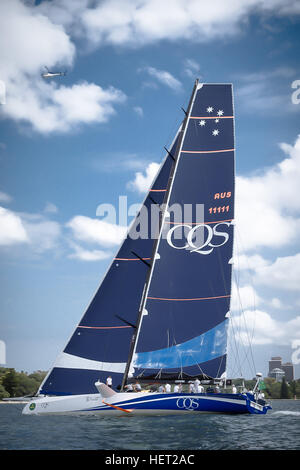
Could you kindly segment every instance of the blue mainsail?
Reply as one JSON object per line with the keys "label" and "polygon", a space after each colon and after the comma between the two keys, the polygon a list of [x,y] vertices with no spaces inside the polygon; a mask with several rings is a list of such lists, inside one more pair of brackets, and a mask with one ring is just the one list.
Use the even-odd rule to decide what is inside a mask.
{"label": "blue mainsail", "polygon": [[[151,208],[161,204],[164,198],[171,168],[174,163],[172,156],[175,151],[177,140],[177,135],[172,145],[145,200],[141,210],[146,207],[146,220],[138,214],[128,231],[127,235],[95,295],[71,337],[63,352],[58,356],[53,367],[40,387],[39,393],[49,395],[89,394],[97,392],[94,384],[97,379],[105,382],[107,377],[111,375],[114,389],[121,385],[129,354],[131,342],[137,319],[141,299],[152,255],[154,240],[153,236],[158,233],[158,217],[151,217]],[[146,224],[146,232],[139,236],[139,232],[145,229]],[[157,227],[152,226],[157,223]]]}
{"label": "blue mainsail", "polygon": [[[227,328],[231,291],[231,262],[233,246],[234,192],[234,128],[232,86],[228,84],[200,84],[196,82],[185,121],[175,154],[177,159],[173,177],[166,196],[167,210],[163,218],[160,237],[158,241],[148,286],[144,296],[139,327],[130,367],[129,377],[158,379],[210,378],[221,377],[226,367]],[[175,204],[182,207],[186,204],[203,207],[202,220],[192,210],[190,219],[180,220],[168,211]]]}

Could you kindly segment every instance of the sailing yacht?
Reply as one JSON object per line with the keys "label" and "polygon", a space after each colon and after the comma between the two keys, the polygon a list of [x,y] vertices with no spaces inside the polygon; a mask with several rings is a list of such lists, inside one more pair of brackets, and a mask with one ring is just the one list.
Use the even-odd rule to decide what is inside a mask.
{"label": "sailing yacht", "polygon": [[[37,395],[23,410],[23,414],[77,413],[109,415],[136,414],[170,414],[192,412],[239,413],[265,414],[271,406],[258,398],[259,373],[255,388],[251,392],[228,393],[228,387],[221,392],[208,388],[200,393],[197,389],[193,393],[184,389],[196,380],[205,385],[229,387],[230,381],[226,380],[227,340],[230,306],[234,219],[235,162],[233,97],[231,84],[203,84],[196,80],[183,121],[165,157],[139,212],[128,230],[127,234],[92,300],[68,342],[41,385]],[[154,390],[154,385],[182,383],[184,392],[175,391],[166,393]],[[143,385],[142,391],[128,393],[128,385],[138,382]],[[189,205],[188,213],[176,209]],[[106,385],[107,377],[111,378],[112,386]]]}

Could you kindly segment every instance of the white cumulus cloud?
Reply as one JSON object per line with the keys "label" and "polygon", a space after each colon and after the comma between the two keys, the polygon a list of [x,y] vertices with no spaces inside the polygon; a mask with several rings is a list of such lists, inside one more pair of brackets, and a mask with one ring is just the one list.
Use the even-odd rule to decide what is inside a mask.
{"label": "white cumulus cloud", "polygon": [[231,311],[242,311],[250,308],[254,308],[261,303],[261,300],[253,286],[249,285],[242,286],[238,286],[234,281],[232,287],[232,294],[230,308]]}
{"label": "white cumulus cloud", "polygon": [[119,225],[110,223],[102,220],[89,218],[91,217],[78,215],[74,217],[66,224],[72,231],[73,235],[77,240],[84,241],[90,243],[95,243],[100,245],[109,246],[116,245],[120,244],[125,236],[127,231],[127,227],[119,226]]}
{"label": "white cumulus cloud", "polygon": [[145,193],[150,187],[160,167],[161,166],[157,163],[153,162],[146,167],[145,174],[141,172],[137,172],[136,171],[134,180],[129,182],[128,184],[128,188],[134,190],[135,190],[141,193]]}
{"label": "white cumulus cloud", "polygon": [[[197,0],[172,0],[172,7],[169,2],[158,0],[97,0],[91,8],[83,8],[81,12],[81,23],[82,29],[81,34],[87,37],[93,44],[114,44],[123,47],[127,45],[133,45],[138,47],[164,40],[172,41],[185,40],[196,42],[204,42],[212,39],[232,36],[242,31],[246,24],[249,16],[253,13],[266,16],[271,15],[282,16],[300,14],[298,2],[294,0],[269,0],[265,1],[257,0],[226,0],[212,0],[208,2],[201,2]],[[67,5],[65,10],[69,11]]]}
{"label": "white cumulus cloud", "polygon": [[260,267],[256,269],[256,282],[265,285],[278,289],[282,289],[292,291],[299,291],[300,283],[300,253],[296,253],[298,254],[284,257],[278,257],[274,262],[269,265]]}
{"label": "white cumulus cloud", "polygon": [[77,244],[73,243],[70,243],[71,246],[74,252],[69,255],[69,258],[72,258],[77,259],[81,261],[98,261],[106,259],[110,257],[111,257],[111,253],[103,250],[99,250],[95,249],[92,250],[83,248]]}
{"label": "white cumulus cloud", "polygon": [[[125,94],[111,87],[104,89],[97,84],[84,82],[67,86],[62,83],[64,77],[56,81],[52,80],[47,82],[41,77],[41,72],[46,64],[49,68],[56,67],[71,67],[74,63],[76,50],[71,38],[62,25],[53,20],[54,14],[48,16],[44,15],[52,9],[57,12],[57,2],[46,2],[49,10],[36,7],[20,0],[0,1],[0,38],[2,45],[0,52],[1,78],[4,82],[6,87],[6,105],[1,108],[3,115],[24,124],[28,124],[36,131],[41,133],[66,132],[78,125],[96,122],[105,122],[115,113],[114,105],[125,101]],[[63,11],[65,5],[62,1],[60,11]],[[61,15],[59,19],[63,22],[67,19]]]}
{"label": "white cumulus cloud", "polygon": [[175,91],[179,91],[182,89],[182,85],[180,81],[173,76],[170,72],[164,70],[160,70],[150,66],[149,66],[145,68],[145,70],[151,77],[153,77],[159,82]]}
{"label": "white cumulus cloud", "polygon": [[232,318],[232,330],[235,334],[236,339],[245,345],[249,345],[249,340],[250,338],[253,345],[265,345],[269,344],[291,346],[292,341],[300,338],[300,315],[287,321],[278,321],[271,317],[271,315],[264,311],[258,310],[246,310],[243,315],[237,316]]}
{"label": "white cumulus cloud", "polygon": [[20,216],[9,210],[0,206],[0,245],[12,245],[22,243],[28,243],[29,241],[28,235],[22,221]]}
{"label": "white cumulus cloud", "polygon": [[38,214],[22,213],[16,212],[0,207],[0,246],[12,246],[19,244],[26,243],[27,247],[27,251],[30,250],[34,253],[40,253],[57,248],[61,234],[60,224],[55,221],[51,221],[42,215]]}
{"label": "white cumulus cloud", "polygon": [[251,176],[238,176],[236,182],[236,209],[237,243],[242,240],[241,248],[246,252],[252,251],[264,247],[276,248],[289,245],[298,239],[298,234],[300,227],[300,198],[295,196],[298,192],[300,177],[300,135],[294,145],[282,144],[280,146],[287,156],[278,164],[267,169],[259,175]]}
{"label": "white cumulus cloud", "polygon": [[5,203],[10,203],[12,201],[12,197],[8,194],[2,191],[0,191],[0,202]]}

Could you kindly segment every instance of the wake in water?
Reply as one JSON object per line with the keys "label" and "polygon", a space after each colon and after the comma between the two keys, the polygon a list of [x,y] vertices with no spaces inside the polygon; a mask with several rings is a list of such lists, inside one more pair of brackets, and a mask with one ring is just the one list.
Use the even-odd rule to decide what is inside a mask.
{"label": "wake in water", "polygon": [[282,411],[277,411],[272,413],[272,416],[277,415],[284,415],[288,416],[286,415],[293,416],[299,416],[300,418],[300,412],[296,411],[293,411],[286,410]]}

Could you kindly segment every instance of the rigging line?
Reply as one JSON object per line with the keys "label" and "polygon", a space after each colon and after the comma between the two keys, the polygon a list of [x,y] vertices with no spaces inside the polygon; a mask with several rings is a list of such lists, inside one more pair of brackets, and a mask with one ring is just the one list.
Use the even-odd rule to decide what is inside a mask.
{"label": "rigging line", "polygon": [[[222,355],[220,359],[220,361],[219,366],[217,374],[217,378],[222,378],[220,377],[219,376],[220,372],[223,361],[225,362],[225,366],[224,371],[226,371],[226,355]],[[226,382],[226,377],[225,380]]]}
{"label": "rigging line", "polygon": [[233,368],[236,367],[239,369],[239,374],[240,372],[242,376],[240,357],[239,348],[237,339],[240,334],[239,329],[237,324],[238,333],[237,331],[236,333],[236,328],[233,319],[232,315],[230,315],[230,322],[229,341],[228,347],[230,348],[231,353],[228,352],[229,357],[233,357],[234,361]]}
{"label": "rigging line", "polygon": [[[235,376],[235,372],[234,372],[237,367],[238,370],[238,375],[240,375],[240,368],[238,364],[237,363],[237,354],[233,346],[235,340],[234,340],[231,338],[229,338],[228,347],[228,358],[229,356],[231,360],[228,365],[228,375]],[[232,325],[230,323],[230,329],[232,329]],[[230,364],[230,368],[229,366]]]}
{"label": "rigging line", "polygon": [[[237,334],[236,332],[233,339],[237,340],[236,347],[237,354],[235,359],[238,364],[238,366],[241,371],[241,375],[243,375],[242,372],[242,363],[241,358],[243,350],[243,348],[245,348],[242,338],[242,329],[241,320],[238,324],[236,321],[237,330]],[[234,286],[236,294],[236,297],[238,297],[238,286],[237,281],[235,281]],[[232,327],[233,327],[235,319],[232,318]],[[236,276],[236,272],[234,270],[233,274],[234,278]]]}
{"label": "rigging line", "polygon": [[[234,274],[236,282],[236,286],[238,294],[241,311],[241,318],[243,318],[244,322],[249,345],[248,346],[248,351],[251,351],[250,352],[252,363],[253,368],[254,366],[254,375],[255,373],[255,363],[252,351],[252,343],[254,332],[254,328],[252,328],[252,332],[251,337],[250,339],[249,334],[248,326],[247,326],[244,312],[241,301],[239,287],[239,283],[236,270],[234,270]],[[248,353],[244,344],[245,352],[244,351],[245,356],[245,359],[248,359],[249,352]],[[250,362],[249,360],[249,366],[251,367]],[[252,287],[253,288],[253,292],[254,292],[254,288]]]}
{"label": "rigging line", "polygon": [[[230,347],[233,352],[235,348],[235,354],[233,355],[234,359],[234,368],[235,366],[239,369],[241,376],[243,376],[242,367],[241,355],[242,353],[241,349],[245,348],[245,346],[242,340],[242,338],[241,334],[242,328],[241,323],[237,324],[236,322],[237,330],[236,332],[235,327],[235,319],[231,314],[230,323],[230,328],[233,334],[231,335],[230,336]],[[236,281],[234,285],[238,293],[238,282]],[[233,276],[236,276],[236,271],[234,265],[233,266]],[[235,242],[237,242],[237,238],[235,238]],[[248,361],[250,368],[251,368],[249,361]],[[241,347],[240,349],[239,345],[240,343]],[[245,354],[244,350],[242,354]],[[233,337],[233,341],[232,343],[232,339]],[[248,359],[247,357],[246,355],[246,359]]]}
{"label": "rigging line", "polygon": [[[257,317],[256,312],[255,290],[254,285],[253,278],[251,274],[251,270],[248,259],[246,256],[246,260],[248,267],[248,274],[250,279],[250,283],[253,290],[253,302],[255,314],[252,331],[252,338],[253,340],[255,330],[256,318]],[[242,249],[242,253],[244,251],[245,253],[245,250],[243,250],[243,245],[241,235],[239,229],[239,227],[237,231],[238,233],[239,241],[241,245]]]}
{"label": "rigging line", "polygon": [[[227,292],[227,287],[226,283],[225,274],[224,270],[225,260],[221,258],[221,254],[220,250],[217,250],[217,255],[221,273],[224,286],[224,291]],[[229,297],[229,303],[228,301],[227,311],[230,312],[230,309],[231,297]],[[228,328],[227,329],[226,334],[227,338],[226,343],[226,348],[227,350],[228,340],[228,332],[229,334]],[[218,376],[219,374],[222,363],[222,360],[221,360],[218,371]],[[226,359],[225,361],[225,372],[226,370]],[[228,327],[228,323],[227,322],[227,328]],[[230,288],[229,286],[229,290],[230,292]],[[232,257],[232,252],[231,255]]]}
{"label": "rigging line", "polygon": [[[252,362],[252,367],[254,367],[254,374],[255,372],[255,363],[252,350],[251,344],[249,336],[249,333],[245,317],[244,310],[242,306],[242,304],[239,290],[237,285],[237,287],[238,297],[241,309],[242,314],[241,316],[243,319],[244,323],[244,327],[249,344],[248,348],[249,350]],[[249,360],[248,359],[248,354],[246,350],[245,359]],[[250,365],[250,360],[249,362],[249,367]]]}
{"label": "rigging line", "polygon": [[234,366],[238,368],[240,374],[243,375],[242,370],[242,368],[240,346],[242,344],[239,338],[240,338],[240,329],[239,325],[235,324],[232,317],[230,319],[230,328],[232,333],[230,336],[230,342],[229,346],[231,350],[232,354],[230,357],[234,357]]}
{"label": "rigging line", "polygon": [[182,357],[183,355],[181,350],[180,352],[179,348],[177,352],[178,354],[180,363],[180,367],[179,378],[182,378],[183,367],[182,363],[183,365],[182,361]]}
{"label": "rigging line", "polygon": [[137,376],[137,378],[141,378],[143,375],[146,369],[143,369]]}
{"label": "rigging line", "polygon": [[[203,377],[208,377],[203,370],[200,365],[201,364],[196,361],[195,364],[199,369]],[[194,356],[193,352],[187,352],[188,356],[189,354],[193,359],[194,357]]]}
{"label": "rigging line", "polygon": [[[238,324],[236,321],[237,332],[234,333],[234,338],[236,342],[236,361],[241,374],[243,377],[242,364],[242,354],[246,355],[245,354],[245,345],[242,338],[242,332],[241,315],[240,317],[240,321]],[[233,316],[232,318],[232,329],[235,330]],[[237,294],[236,294],[238,297],[238,287],[235,282],[235,287]],[[249,361],[248,360],[248,364],[251,368]],[[247,359],[247,356],[244,358]],[[240,301],[240,305],[241,307],[241,303]]]}

